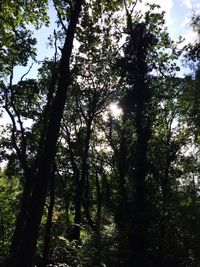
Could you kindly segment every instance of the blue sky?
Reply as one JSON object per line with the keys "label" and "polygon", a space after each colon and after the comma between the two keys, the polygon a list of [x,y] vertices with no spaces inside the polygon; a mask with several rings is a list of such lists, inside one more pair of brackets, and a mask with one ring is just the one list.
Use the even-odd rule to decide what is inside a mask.
{"label": "blue sky", "polygon": [[[191,41],[192,38],[192,41],[195,37],[194,33],[191,30],[189,26],[190,21],[192,14],[192,13],[196,12],[196,13],[200,12],[200,1],[198,0],[173,0],[172,3],[173,4],[171,9],[170,10],[170,17],[172,20],[171,24],[169,25],[169,29],[172,36],[172,37],[176,37],[178,34],[183,36],[183,37],[187,38],[187,41]],[[164,0],[167,1],[169,0]]]}

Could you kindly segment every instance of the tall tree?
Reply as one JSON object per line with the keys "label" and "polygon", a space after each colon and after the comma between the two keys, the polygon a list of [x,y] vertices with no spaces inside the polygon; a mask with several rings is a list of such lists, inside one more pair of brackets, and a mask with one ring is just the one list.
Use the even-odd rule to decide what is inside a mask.
{"label": "tall tree", "polygon": [[151,81],[153,75],[152,71],[158,72],[160,76],[166,69],[166,55],[164,51],[165,48],[173,48],[167,33],[164,28],[164,24],[163,13],[158,13],[153,10],[159,6],[151,5],[151,11],[146,12],[143,19],[139,16],[134,20],[126,5],[127,32],[128,36],[124,48],[124,57],[120,58],[117,63],[122,76],[122,85],[124,80],[125,88],[121,103],[124,112],[122,123],[120,148],[118,153],[119,191],[119,195],[121,199],[119,206],[121,206],[117,214],[119,229],[122,234],[122,245],[124,248],[124,253],[122,263],[127,266],[147,266],[150,264],[148,254],[148,232],[149,218],[147,206],[147,178],[149,174],[149,144],[151,137],[153,118],[153,112],[152,105],[154,97],[153,92],[153,87]]}
{"label": "tall tree", "polygon": [[47,191],[48,186],[51,175],[52,169],[52,165],[55,157],[56,149],[56,145],[59,133],[62,116],[66,99],[67,93],[66,89],[70,83],[70,61],[73,45],[74,36],[79,17],[81,10],[82,5],[83,1],[75,1],[71,7],[72,8],[68,28],[67,27],[65,42],[62,50],[62,54],[60,62],[58,86],[52,106],[46,131],[43,148],[39,159],[37,173],[36,172],[35,182],[24,230],[22,244],[18,255],[17,260],[14,266],[33,266],[39,228],[40,223],[43,212]]}

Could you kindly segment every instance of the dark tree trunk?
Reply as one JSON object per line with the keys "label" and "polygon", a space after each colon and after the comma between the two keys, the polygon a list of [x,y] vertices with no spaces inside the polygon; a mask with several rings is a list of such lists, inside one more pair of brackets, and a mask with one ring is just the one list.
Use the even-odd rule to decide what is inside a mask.
{"label": "dark tree trunk", "polygon": [[142,118],[142,114],[143,110],[139,110],[138,119],[140,118],[140,122],[138,122],[137,127],[137,136],[136,155],[135,178],[135,211],[133,215],[134,219],[134,235],[133,233],[134,240],[134,244],[133,249],[134,247],[135,262],[136,262],[135,266],[141,267],[146,266],[144,262],[145,260],[147,244],[147,231],[146,227],[147,221],[146,203],[145,186],[145,180],[147,173],[147,152],[149,137],[149,132],[148,125],[146,129],[142,128],[142,124],[144,125],[145,118]]}
{"label": "dark tree trunk", "polygon": [[101,220],[102,206],[103,190],[103,181],[102,184],[102,189],[100,184],[98,172],[96,171],[96,181],[97,197],[97,207],[96,222],[96,226],[98,231],[100,232],[101,224]]}
{"label": "dark tree trunk", "polygon": [[[127,140],[128,130],[124,127],[122,130],[121,135],[120,146],[119,151],[117,157],[117,166],[119,175],[118,179],[119,187],[118,202],[116,208],[116,221],[119,231],[119,254],[118,256],[120,260],[119,266],[127,266],[131,260],[132,256],[131,230],[132,226],[132,217],[130,204],[132,200],[128,196],[128,192],[131,188],[127,188],[126,181],[128,178],[130,182],[131,177],[129,177],[129,168],[130,168],[128,160],[128,154],[130,153],[130,149]],[[126,114],[124,113],[123,123],[126,124]]]}
{"label": "dark tree trunk", "polygon": [[59,72],[59,76],[58,87],[52,107],[50,113],[49,122],[46,133],[46,137],[44,142],[43,151],[41,155],[40,159],[38,163],[38,169],[37,174],[35,178],[35,186],[33,190],[30,206],[25,226],[24,234],[21,248],[17,258],[16,267],[32,267],[34,264],[34,260],[36,249],[39,227],[41,220],[44,208],[47,192],[49,182],[51,175],[52,167],[56,152],[56,145],[59,134],[60,127],[60,123],[62,118],[67,93],[67,89],[69,85],[70,81],[70,70],[69,68],[74,36],[83,1],[77,0],[75,3],[74,9],[71,15],[70,23],[69,24],[64,46],[62,50],[62,54]]}
{"label": "dark tree trunk", "polygon": [[[136,104],[136,116],[135,120],[136,134],[137,139],[136,143],[135,162],[135,210],[133,216],[134,229],[133,234],[134,239],[133,242],[134,256],[135,266],[140,267],[147,266],[145,262],[146,260],[147,236],[147,231],[146,227],[147,223],[146,200],[145,179],[147,174],[147,159],[148,143],[150,139],[151,132],[150,123],[150,118],[148,108],[150,109],[149,103],[150,101],[150,94],[148,86],[146,81],[147,71],[147,64],[146,60],[147,50],[147,42],[142,35],[143,35],[143,32],[140,32],[138,47],[136,47],[136,57],[137,73],[135,78]],[[143,42],[143,49],[139,46]]]}
{"label": "dark tree trunk", "polygon": [[104,182],[102,180],[102,184],[100,184],[98,172],[96,170],[96,179],[97,201],[97,205],[96,222],[96,230],[95,237],[96,255],[96,264],[100,265],[102,258],[102,246],[101,229],[101,221],[102,207],[103,189],[103,184]]}
{"label": "dark tree trunk", "polygon": [[95,223],[92,218],[90,213],[89,198],[89,182],[88,177],[87,177],[85,185],[84,195],[82,203],[84,210],[88,225],[89,225],[93,232],[97,234],[98,236],[99,234],[99,233]]}
{"label": "dark tree trunk", "polygon": [[68,195],[70,191],[66,192],[64,194],[64,200],[66,215],[66,223],[68,227],[70,225],[70,221],[69,212],[70,199]]}
{"label": "dark tree trunk", "polygon": [[55,179],[54,172],[51,178],[50,195],[50,201],[48,209],[48,213],[46,227],[45,237],[44,241],[43,252],[43,267],[47,266],[49,253],[50,247],[50,243],[51,235],[52,223],[53,211],[55,200]]}
{"label": "dark tree trunk", "polygon": [[[127,160],[128,154],[128,147],[126,137],[127,139],[127,134],[125,129],[123,129],[121,134],[120,151],[119,149],[118,162],[119,180],[119,191],[120,203],[119,201],[121,211],[119,211],[123,213],[125,212],[127,214],[122,214],[123,218],[128,216],[129,218],[130,212],[130,208],[128,204],[128,199],[126,187],[126,178],[128,174],[128,164]],[[126,123],[125,120],[124,123]]]}
{"label": "dark tree trunk", "polygon": [[12,238],[10,250],[9,261],[13,262],[12,263],[16,262],[16,258],[19,252],[23,238],[24,228],[28,210],[30,203],[31,195],[33,188],[33,176],[31,171],[30,170],[26,170],[25,173],[25,182],[22,196],[21,201],[21,205],[19,215],[18,213],[15,225],[15,229]]}
{"label": "dark tree trunk", "polygon": [[[127,84],[130,86],[121,102],[124,110],[124,122],[127,133],[123,134],[121,140],[121,148],[119,162],[119,166],[120,186],[121,190],[120,194],[125,204],[128,203],[127,207],[123,206],[129,214],[125,214],[125,216],[121,216],[121,221],[122,225],[121,229],[124,233],[126,240],[122,240],[125,244],[124,255],[122,261],[122,266],[127,266],[142,267],[147,266],[146,262],[147,236],[146,222],[147,218],[146,207],[146,196],[145,181],[147,173],[147,153],[151,132],[150,113],[149,115],[151,96],[150,90],[148,87],[148,66],[147,59],[149,42],[148,31],[144,22],[133,25],[131,15],[127,14],[129,36],[127,45],[125,49],[125,57],[119,64],[122,70],[122,72],[127,78]],[[131,192],[126,185],[126,179],[133,186],[133,190]],[[126,224],[126,229],[123,224],[123,220]],[[129,197],[133,192],[133,198]],[[136,137],[135,142],[132,136]],[[127,169],[125,166],[127,160]],[[128,196],[126,198],[125,192]],[[132,207],[129,206],[131,202]],[[128,140],[123,139],[128,138]]]}
{"label": "dark tree trunk", "polygon": [[167,256],[166,247],[167,235],[170,216],[170,202],[171,188],[169,176],[170,172],[170,167],[173,160],[170,155],[170,151],[171,131],[171,124],[170,127],[169,132],[166,139],[166,147],[165,164],[161,179],[162,201],[161,215],[160,224],[160,230],[159,251],[160,263],[162,266],[166,266],[168,264],[166,260],[166,254]]}
{"label": "dark tree trunk", "polygon": [[[31,198],[31,196],[34,186],[34,181],[33,176],[34,178],[34,172],[36,173],[37,168],[37,164],[41,153],[44,141],[49,114],[50,111],[53,98],[53,95],[55,91],[55,87],[57,79],[57,73],[54,68],[52,75],[51,81],[47,98],[48,100],[47,104],[44,110],[41,118],[42,130],[38,147],[38,152],[36,158],[31,167],[26,166],[26,164],[22,164],[22,168],[24,169],[24,177],[25,181],[23,189],[23,193],[22,195],[20,211],[17,217],[15,225],[15,230],[13,234],[10,250],[9,261],[14,262],[15,262],[21,246],[23,238],[23,233],[26,220],[27,213]],[[25,154],[23,158],[26,158]],[[56,63],[55,61],[55,65],[56,67]]]}
{"label": "dark tree trunk", "polygon": [[[75,240],[80,240],[80,228],[82,213],[81,208],[83,204],[83,200],[84,194],[86,187],[86,178],[88,171],[88,165],[87,163],[89,151],[91,133],[91,129],[93,117],[89,115],[88,121],[87,122],[86,135],[84,148],[82,158],[80,172],[78,169],[77,171],[77,166],[74,166],[74,172],[79,175],[76,179],[76,184],[75,203],[75,210],[74,227],[74,231],[73,236]],[[86,207],[86,211],[87,213],[87,209]]]}
{"label": "dark tree trunk", "polygon": [[74,203],[75,201],[75,211],[74,224],[73,235],[73,239],[77,240],[78,242],[80,239],[80,235],[81,213],[81,201],[82,203],[81,198],[82,191],[81,187],[80,182],[77,178],[76,192],[75,195]]}

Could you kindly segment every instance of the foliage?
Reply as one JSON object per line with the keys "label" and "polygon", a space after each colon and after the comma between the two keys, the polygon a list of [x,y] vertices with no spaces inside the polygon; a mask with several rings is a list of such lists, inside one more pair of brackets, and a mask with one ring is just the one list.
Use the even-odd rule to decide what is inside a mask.
{"label": "foliage", "polygon": [[48,24],[47,9],[47,1],[40,0],[36,2],[31,0],[23,3],[22,5],[20,1],[3,1],[0,5],[0,29],[1,33],[0,44],[0,49],[1,53],[0,60],[0,72],[3,76],[10,73],[13,66],[18,65],[27,65],[28,59],[31,55],[33,58],[36,54],[34,47],[36,43],[36,39],[32,37],[32,33],[27,27],[28,23],[34,24],[36,27],[40,27],[42,22]]}
{"label": "foliage", "polygon": [[8,254],[11,238],[14,227],[15,220],[16,214],[18,208],[19,196],[21,189],[17,177],[7,177],[3,171],[1,171],[0,174],[0,228],[0,261],[2,261]]}

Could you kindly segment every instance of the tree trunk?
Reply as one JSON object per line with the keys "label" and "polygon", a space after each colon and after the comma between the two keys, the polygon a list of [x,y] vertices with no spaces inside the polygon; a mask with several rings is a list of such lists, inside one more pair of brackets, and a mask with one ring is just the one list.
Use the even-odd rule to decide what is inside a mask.
{"label": "tree trunk", "polygon": [[56,145],[59,134],[60,124],[62,117],[66,100],[67,93],[67,89],[70,83],[70,68],[69,68],[74,36],[83,1],[81,0],[77,0],[75,3],[74,9],[71,15],[71,19],[69,23],[67,34],[62,52],[61,62],[60,63],[58,87],[52,107],[50,114],[49,122],[44,143],[43,151],[40,158],[38,165],[38,170],[35,181],[35,186],[33,192],[26,222],[25,227],[23,239],[21,248],[17,258],[16,267],[32,267],[34,264],[34,259],[36,251],[37,240],[38,236],[39,228],[44,208],[47,192],[49,182],[51,175],[52,167],[56,152]]}
{"label": "tree trunk", "polygon": [[51,179],[50,197],[50,201],[48,209],[48,213],[46,227],[45,237],[43,249],[43,267],[47,266],[49,253],[50,247],[50,241],[51,235],[52,223],[53,211],[55,200],[55,177],[53,172]]}
{"label": "tree trunk", "polygon": [[[122,100],[122,104],[124,109],[124,119],[125,125],[130,125],[130,127],[124,127],[127,129],[127,133],[122,132],[120,158],[124,154],[123,158],[119,161],[119,172],[121,188],[121,197],[126,199],[124,191],[130,194],[127,198],[130,208],[127,213],[123,210],[121,218],[121,229],[124,233],[126,240],[122,240],[124,243],[124,255],[122,261],[122,266],[129,266],[140,267],[149,266],[145,264],[146,259],[147,239],[147,231],[146,227],[147,223],[146,210],[146,198],[145,181],[147,173],[147,156],[148,144],[150,139],[151,129],[150,115],[149,113],[151,97],[150,90],[148,87],[148,65],[147,60],[149,41],[148,32],[145,23],[139,23],[134,25],[130,14],[127,14],[128,29],[129,35],[129,41],[125,49],[125,59],[120,62],[123,72],[123,74],[127,75],[127,84],[130,86]],[[126,180],[133,186],[133,190],[128,191],[128,187],[126,187]],[[125,159],[127,159],[127,167],[125,170]],[[137,137],[135,142],[132,136]],[[133,192],[133,198],[129,197]],[[125,140],[127,136],[129,141]],[[118,206],[123,205],[120,202]],[[125,144],[127,148],[125,152]],[[123,226],[126,222],[126,227]]]}
{"label": "tree trunk", "polygon": [[25,182],[22,196],[21,201],[21,205],[19,215],[18,213],[15,225],[15,229],[13,234],[12,239],[10,250],[9,261],[11,261],[13,264],[16,260],[16,258],[19,252],[23,238],[23,236],[24,228],[28,210],[30,203],[31,195],[33,188],[33,179],[31,171],[27,170],[25,176]]}
{"label": "tree trunk", "polygon": [[87,123],[86,133],[85,144],[82,157],[81,164],[81,172],[76,170],[76,165],[74,169],[75,174],[77,174],[80,176],[76,177],[76,184],[75,203],[75,212],[74,225],[74,229],[73,236],[75,240],[80,240],[80,227],[81,219],[82,215],[81,208],[83,204],[83,198],[86,185],[86,178],[88,171],[88,165],[87,163],[89,151],[91,132],[91,128],[92,124],[93,116],[89,115],[89,117]]}
{"label": "tree trunk", "polygon": [[[147,240],[147,231],[146,227],[147,223],[146,210],[146,199],[145,180],[147,173],[147,157],[148,143],[150,139],[151,130],[150,127],[150,120],[147,108],[150,100],[149,89],[145,81],[146,71],[147,71],[146,62],[146,57],[145,59],[146,52],[139,48],[138,47],[137,60],[138,75],[136,74],[135,88],[136,92],[136,117],[135,122],[137,141],[136,140],[135,165],[135,210],[133,215],[134,221],[134,225],[133,238],[134,236],[133,244],[135,259],[135,267],[141,267],[146,266],[145,261],[146,256]],[[144,39],[139,41],[145,43]]]}
{"label": "tree trunk", "polygon": [[74,224],[73,235],[73,239],[77,240],[78,242],[80,239],[80,232],[81,216],[81,197],[82,191],[80,183],[80,181],[77,181],[75,197],[74,201],[75,203],[75,211]]}

